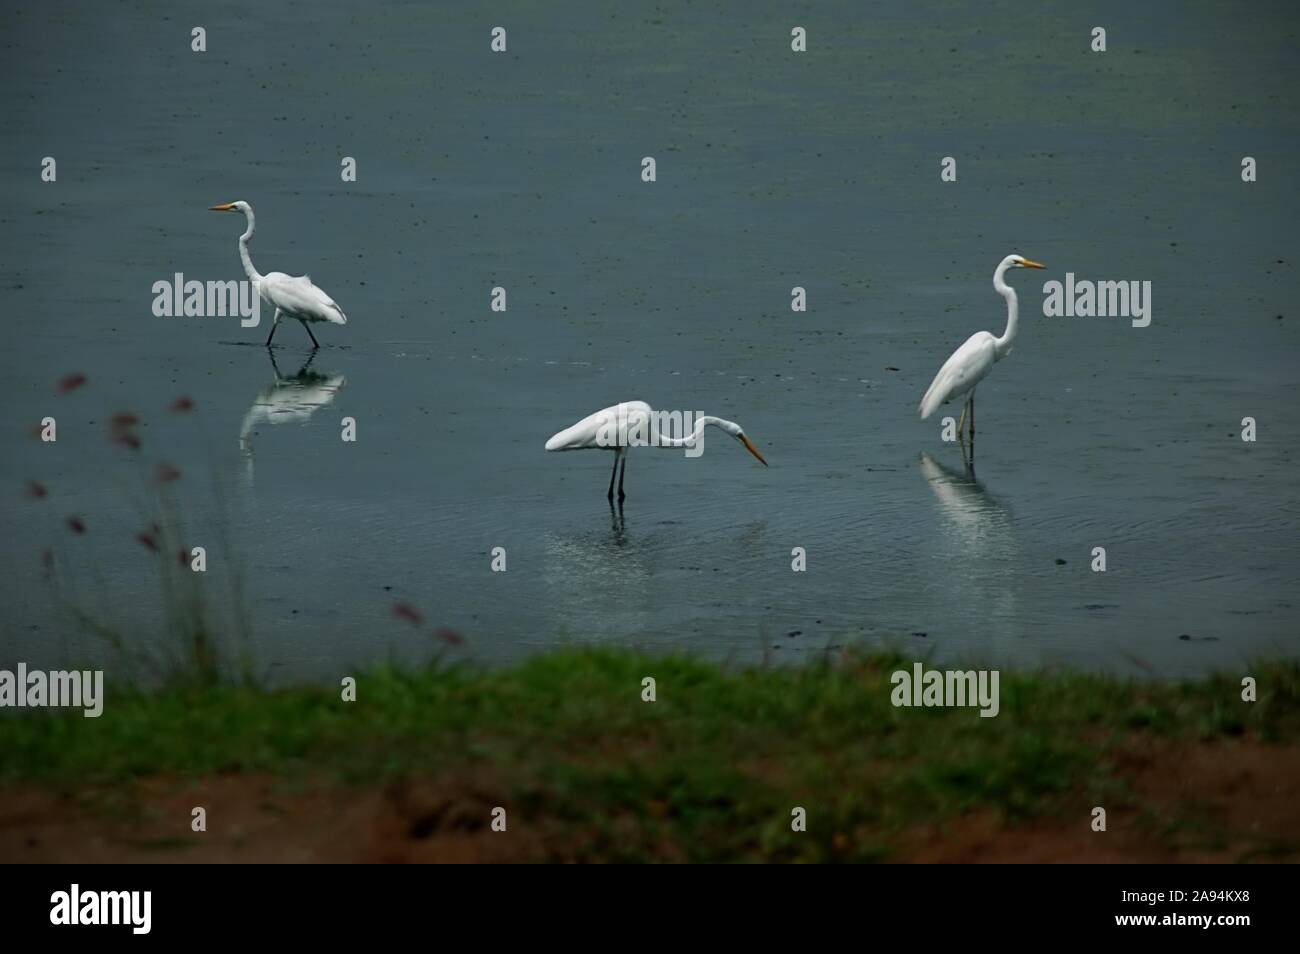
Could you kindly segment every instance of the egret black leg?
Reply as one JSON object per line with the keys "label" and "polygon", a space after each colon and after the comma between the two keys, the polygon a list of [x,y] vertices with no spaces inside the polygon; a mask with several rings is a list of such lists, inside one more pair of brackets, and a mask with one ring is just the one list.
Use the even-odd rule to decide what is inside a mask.
{"label": "egret black leg", "polygon": [[267,338],[266,346],[270,349],[271,342],[277,329],[281,313],[278,307],[273,318],[272,328]]}
{"label": "egret black leg", "polygon": [[970,432],[972,445],[973,445],[975,436],[975,426],[974,393],[973,391],[970,400]]}
{"label": "egret black leg", "polygon": [[964,471],[967,477],[974,477],[974,443],[972,439],[969,449],[963,435],[959,443],[961,450]]}
{"label": "egret black leg", "polygon": [[623,484],[626,472],[626,454],[622,455],[623,460],[622,469],[620,473],[618,498],[620,503],[621,504],[625,498]]}
{"label": "egret black leg", "polygon": [[306,322],[299,319],[304,328],[307,332],[313,343],[314,348],[320,348],[318,343]]}
{"label": "egret black leg", "polygon": [[611,502],[613,498],[615,479],[621,457],[621,453],[616,450],[614,461],[607,497]]}

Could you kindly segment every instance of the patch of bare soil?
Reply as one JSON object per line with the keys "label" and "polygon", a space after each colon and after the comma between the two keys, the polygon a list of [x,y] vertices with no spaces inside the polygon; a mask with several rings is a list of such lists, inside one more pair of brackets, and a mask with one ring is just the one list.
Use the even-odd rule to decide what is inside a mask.
{"label": "patch of bare soil", "polygon": [[[420,863],[527,862],[554,859],[559,829],[540,818],[537,825],[511,808],[505,834],[491,830],[492,810],[502,803],[499,781],[484,771],[436,779],[411,779],[367,788],[250,776],[227,776],[198,780],[150,778],[126,787],[88,789],[72,795],[30,785],[0,787],[0,860],[8,862],[307,862]],[[902,833],[890,859],[905,862],[1211,862],[1300,860],[1300,748],[1241,739],[1204,744],[1144,739],[1128,745],[1110,764],[1123,784],[1106,795],[1067,797],[1052,817],[1010,822],[985,809]],[[1091,829],[1093,803],[1107,809],[1107,832]],[[191,831],[192,809],[206,809],[207,832]],[[667,851],[651,860],[675,860],[675,852]]]}
{"label": "patch of bare soil", "polygon": [[[1072,800],[1072,811],[1052,817],[1007,825],[992,812],[980,811],[909,834],[896,859],[917,862],[1217,863],[1247,861],[1300,861],[1300,749],[1237,739],[1204,744],[1145,739],[1129,745],[1110,763],[1125,789],[1114,795],[1089,799],[1093,805]],[[1106,832],[1092,830],[1093,807],[1106,808]]]}

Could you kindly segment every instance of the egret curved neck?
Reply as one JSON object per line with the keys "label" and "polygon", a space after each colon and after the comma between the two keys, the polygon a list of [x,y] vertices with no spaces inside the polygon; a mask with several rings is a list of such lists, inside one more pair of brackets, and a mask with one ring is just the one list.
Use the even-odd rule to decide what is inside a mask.
{"label": "egret curved neck", "polygon": [[705,428],[710,425],[721,427],[725,422],[718,418],[707,415],[701,415],[697,420],[695,427],[691,433],[682,437],[675,438],[665,435],[661,432],[657,434],[656,446],[670,448],[694,447],[695,442],[699,439]]}
{"label": "egret curved neck", "polygon": [[1004,276],[1007,266],[1000,266],[995,273],[993,283],[996,291],[1006,299],[1007,305],[1007,323],[1003,335],[995,339],[995,359],[1000,360],[1010,349],[1018,329],[1018,299],[1015,290],[1005,282]]}
{"label": "egret curved neck", "polygon": [[247,229],[241,236],[239,240],[239,250],[242,263],[249,280],[256,283],[261,281],[263,276],[254,268],[248,249],[248,243],[255,231],[255,220],[253,212],[250,208],[243,211],[247,221]]}

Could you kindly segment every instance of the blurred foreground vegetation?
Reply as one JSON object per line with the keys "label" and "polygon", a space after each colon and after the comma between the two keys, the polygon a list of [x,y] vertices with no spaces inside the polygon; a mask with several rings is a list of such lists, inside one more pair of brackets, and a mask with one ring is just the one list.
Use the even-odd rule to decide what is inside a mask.
{"label": "blurred foreground vegetation", "polygon": [[[1107,767],[1107,755],[1142,737],[1195,741],[1247,736],[1266,744],[1295,743],[1300,725],[1300,665],[1265,663],[1250,670],[1259,685],[1257,703],[1242,702],[1239,674],[1182,683],[1137,682],[1075,673],[1001,673],[1001,714],[981,719],[976,708],[894,708],[890,675],[912,664],[896,654],[854,655],[801,668],[733,668],[689,658],[579,649],[551,652],[506,670],[435,666],[414,672],[380,668],[357,676],[356,702],[342,702],[340,690],[189,684],[148,692],[108,684],[103,717],[88,720],[77,710],[7,711],[0,715],[0,781],[69,790],[155,776],[197,777],[238,774],[312,779],[343,787],[471,775],[522,816],[545,817],[551,829],[582,831],[579,855],[618,860],[667,855],[683,859],[824,859],[869,860],[887,856],[893,834],[980,808],[1012,821],[1057,812],[1067,794],[1103,797],[1121,783]],[[789,821],[795,805],[808,812],[808,831],[794,834]],[[656,679],[656,702],[641,701],[646,676]]]}

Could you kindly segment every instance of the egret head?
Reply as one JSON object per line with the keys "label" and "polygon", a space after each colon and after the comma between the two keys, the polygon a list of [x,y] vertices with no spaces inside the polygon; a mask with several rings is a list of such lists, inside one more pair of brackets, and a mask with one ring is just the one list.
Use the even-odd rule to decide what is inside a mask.
{"label": "egret head", "polygon": [[742,431],[736,435],[737,437],[750,453],[754,455],[764,466],[769,466],[762,455]]}
{"label": "egret head", "polygon": [[744,433],[742,428],[736,423],[720,419],[714,419],[722,430],[736,438],[752,454],[765,466],[768,466],[766,460]]}
{"label": "egret head", "polygon": [[252,210],[250,206],[246,201],[238,200],[234,202],[226,203],[212,206],[208,209],[212,211],[229,212],[237,212],[246,213]]}
{"label": "egret head", "polygon": [[1046,268],[1045,265],[1029,260],[1018,254],[1013,254],[1006,257],[1002,263],[1002,268],[1015,267],[1041,269]]}

